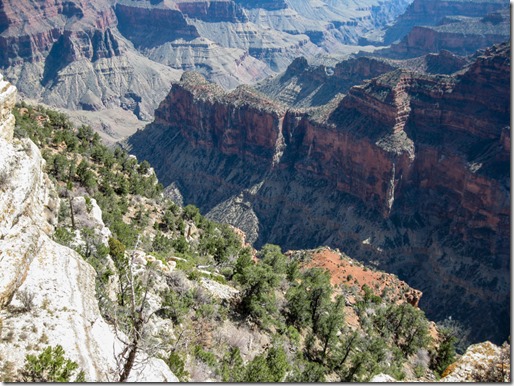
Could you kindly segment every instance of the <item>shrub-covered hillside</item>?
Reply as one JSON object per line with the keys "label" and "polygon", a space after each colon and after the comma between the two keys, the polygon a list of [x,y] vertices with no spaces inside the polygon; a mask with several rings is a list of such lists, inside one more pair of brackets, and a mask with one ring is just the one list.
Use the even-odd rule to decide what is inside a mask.
{"label": "shrub-covered hillside", "polygon": [[147,162],[139,162],[120,148],[111,149],[102,144],[99,136],[88,127],[74,128],[66,116],[54,111],[22,104],[16,110],[16,137],[30,137],[41,149],[47,163],[46,170],[56,185],[60,199],[59,220],[53,239],[78,251],[97,271],[97,295],[102,314],[117,330],[126,347],[120,360],[116,380],[125,380],[132,369],[135,353],[141,351],[163,358],[175,374],[183,381],[264,382],[365,381],[382,372],[399,379],[435,380],[454,359],[454,337],[447,331],[435,331],[421,310],[405,302],[395,302],[377,295],[370,287],[354,282],[333,287],[329,271],[309,266],[309,252],[284,255],[278,246],[268,245],[257,251],[245,244],[241,233],[229,226],[215,223],[202,216],[196,207],[189,205],[183,208],[164,197],[162,188]]}

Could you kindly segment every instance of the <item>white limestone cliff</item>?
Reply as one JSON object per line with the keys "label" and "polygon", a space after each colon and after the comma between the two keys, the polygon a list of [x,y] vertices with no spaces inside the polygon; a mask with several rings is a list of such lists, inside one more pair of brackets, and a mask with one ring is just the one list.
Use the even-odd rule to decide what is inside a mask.
{"label": "white limestone cliff", "polygon": [[[21,140],[13,139],[14,119],[11,113],[15,98],[16,90],[0,78],[0,375],[6,376],[4,369],[9,368],[15,371],[23,366],[26,354],[37,354],[48,346],[62,345],[69,359],[77,362],[80,368],[84,370],[86,381],[116,381],[116,356],[123,348],[112,328],[101,316],[95,294],[95,270],[71,249],[56,243],[51,238],[58,211],[59,201],[53,185],[44,171],[45,162],[38,148],[28,139]],[[179,381],[161,359],[148,358],[142,353],[128,381],[159,382]],[[24,309],[23,294],[33,294],[33,305],[30,310]],[[96,218],[101,220],[101,214],[94,213]],[[108,237],[104,230],[103,237]]]}
{"label": "white limestone cliff", "polygon": [[4,80],[2,75],[0,73],[0,137],[8,141],[12,140],[15,121],[14,117],[11,111],[15,104],[16,98],[16,88],[6,81]]}

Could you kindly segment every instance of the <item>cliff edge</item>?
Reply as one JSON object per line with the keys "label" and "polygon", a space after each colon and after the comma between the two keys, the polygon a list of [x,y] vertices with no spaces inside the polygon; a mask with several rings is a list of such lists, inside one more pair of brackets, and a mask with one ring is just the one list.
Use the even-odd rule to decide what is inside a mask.
{"label": "cliff edge", "polygon": [[[0,332],[2,339],[0,346],[0,358],[4,369],[10,367],[16,370],[23,367],[26,354],[36,354],[48,346],[61,345],[70,359],[76,362],[84,372],[86,381],[108,381],[114,379],[116,366],[115,357],[124,347],[112,329],[101,316],[95,294],[95,270],[73,250],[58,244],[51,239],[59,210],[59,199],[54,186],[44,171],[45,162],[37,146],[29,139],[13,140],[14,120],[11,110],[15,102],[16,89],[0,79],[0,272]],[[147,359],[144,367],[135,368],[130,380],[151,382],[178,381],[161,359]]]}

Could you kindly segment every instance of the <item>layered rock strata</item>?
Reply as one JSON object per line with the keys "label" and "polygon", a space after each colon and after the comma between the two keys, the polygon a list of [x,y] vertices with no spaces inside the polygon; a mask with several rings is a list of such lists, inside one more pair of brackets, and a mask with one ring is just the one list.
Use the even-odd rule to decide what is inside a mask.
{"label": "layered rock strata", "polygon": [[346,94],[352,86],[363,83],[365,81],[396,69],[402,69],[429,74],[451,74],[460,70],[466,65],[470,63],[470,58],[456,55],[446,50],[442,51],[410,59],[394,59],[380,57],[372,54],[358,55],[332,65],[324,64],[320,65],[312,64],[304,57],[297,58],[289,65],[286,71],[274,77],[270,77],[255,85],[255,88],[267,95],[291,107],[302,108],[325,105],[331,101],[337,96]]}
{"label": "layered rock strata", "polygon": [[441,50],[447,50],[460,55],[469,55],[475,52],[476,50],[485,48],[494,44],[510,40],[510,12],[508,8],[494,13],[488,14],[482,17],[465,17],[461,16],[447,17],[441,20],[441,22],[434,26],[416,26],[397,44],[393,44],[390,49],[382,52],[383,55],[403,58],[420,56],[429,53],[439,52]]}
{"label": "layered rock strata", "polygon": [[[8,80],[16,85],[22,96],[57,107],[73,110],[79,109],[88,111],[111,110],[111,115],[119,115],[118,108],[127,121],[131,117],[143,120],[150,120],[152,112],[168,91],[171,81],[179,79],[181,72],[151,61],[136,52],[117,30],[117,19],[109,1],[87,1],[15,1],[5,1],[0,10],[0,67]],[[113,132],[117,127],[105,125],[105,136],[116,137]]]}
{"label": "layered rock strata", "polygon": [[156,112],[156,122],[130,138],[129,144],[136,155],[151,162],[162,182],[188,203],[194,203],[215,219],[228,221],[244,230],[252,243],[270,242],[294,249],[326,245],[340,247],[349,255],[394,273],[426,294],[420,304],[434,321],[451,315],[472,326],[475,338],[504,339],[508,327],[509,266],[509,157],[510,147],[509,108],[510,45],[506,44],[486,51],[457,76],[425,75],[400,69],[382,75],[361,86],[352,87],[346,96],[309,111],[291,109],[245,87],[228,94],[194,75],[187,75],[175,86]]}
{"label": "layered rock strata", "polygon": [[414,26],[437,26],[445,17],[459,16],[477,18],[481,18],[488,14],[503,10],[509,10],[508,4],[501,0],[414,0],[405,11],[386,32],[384,39],[385,44],[390,44],[400,40],[408,34]]}

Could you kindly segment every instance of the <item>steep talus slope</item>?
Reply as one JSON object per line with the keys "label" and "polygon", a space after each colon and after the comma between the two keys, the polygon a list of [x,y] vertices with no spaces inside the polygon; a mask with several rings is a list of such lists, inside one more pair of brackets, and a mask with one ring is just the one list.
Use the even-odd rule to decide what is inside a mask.
{"label": "steep talus slope", "polygon": [[[32,141],[13,139],[14,118],[8,113],[14,104],[15,93],[13,87],[7,87],[0,79],[1,89],[0,146],[0,267],[2,274],[0,281],[0,313],[2,341],[0,348],[2,368],[6,370],[8,361],[15,371],[23,366],[26,354],[37,352],[44,345],[61,345],[72,360],[76,361],[83,370],[87,381],[106,381],[112,378],[116,368],[115,357],[124,347],[110,326],[101,317],[95,292],[95,270],[74,251],[55,242],[50,238],[57,220],[59,201],[55,188],[43,169],[45,162],[39,150]],[[148,359],[148,365],[133,373],[132,380],[149,381],[172,381],[177,379],[160,359]],[[32,312],[23,311],[23,294],[34,294]],[[140,358],[144,359],[145,354],[140,352]]]}
{"label": "steep talus slope", "polygon": [[257,245],[272,241],[288,248],[302,248],[325,244],[341,247],[348,254],[386,270],[398,273],[401,278],[426,293],[420,304],[432,319],[439,320],[451,315],[472,327],[474,340],[485,338],[503,341],[508,330],[509,262],[509,156],[510,148],[509,103],[510,45],[501,45],[485,52],[458,76],[424,75],[400,69],[385,74],[361,86],[353,87],[343,99],[339,98],[308,113],[289,108],[245,88],[229,95],[197,78],[189,75],[175,85],[156,113],[156,122],[130,138],[129,144],[136,155],[151,162],[162,181],[175,196],[198,205],[213,218],[238,224]]}

